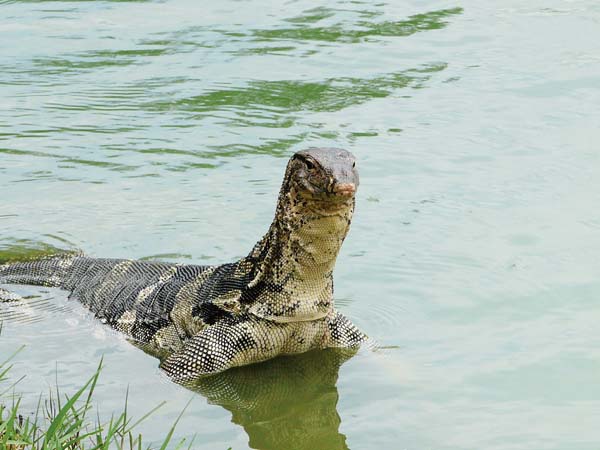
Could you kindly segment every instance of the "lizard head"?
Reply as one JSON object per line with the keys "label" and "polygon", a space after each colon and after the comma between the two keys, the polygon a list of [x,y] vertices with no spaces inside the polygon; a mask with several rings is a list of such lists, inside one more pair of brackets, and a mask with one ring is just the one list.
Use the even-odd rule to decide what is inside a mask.
{"label": "lizard head", "polygon": [[288,188],[293,188],[303,200],[316,200],[335,203],[346,203],[353,199],[359,184],[359,178],[356,166],[356,160],[353,154],[343,149],[335,148],[312,148],[295,153],[288,164]]}

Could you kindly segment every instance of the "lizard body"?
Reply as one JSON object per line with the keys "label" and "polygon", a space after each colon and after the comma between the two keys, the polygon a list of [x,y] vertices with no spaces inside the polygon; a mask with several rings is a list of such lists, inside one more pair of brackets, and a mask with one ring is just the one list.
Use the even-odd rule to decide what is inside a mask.
{"label": "lizard body", "polygon": [[58,287],[70,291],[70,297],[78,300],[103,322],[126,335],[145,350],[161,358],[161,367],[177,382],[272,358],[281,354],[301,353],[316,348],[339,347],[356,347],[366,338],[348,319],[334,309],[332,273],[339,250],[350,226],[358,178],[353,155],[345,150],[315,148],[296,153],[289,161],[280,193],[274,219],[268,231],[247,256],[236,262],[214,266],[184,265],[136,260],[93,258],[77,254],[62,254],[29,261],[8,262],[0,266],[0,283],[34,284]]}

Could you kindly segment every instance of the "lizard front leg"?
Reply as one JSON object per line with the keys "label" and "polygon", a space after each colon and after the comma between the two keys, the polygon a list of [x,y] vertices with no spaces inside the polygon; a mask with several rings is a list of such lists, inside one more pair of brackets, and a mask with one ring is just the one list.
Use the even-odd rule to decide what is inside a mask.
{"label": "lizard front leg", "polygon": [[328,329],[328,339],[325,347],[344,348],[357,348],[369,338],[363,333],[346,317],[342,314],[336,311],[335,311],[326,318]]}
{"label": "lizard front leg", "polygon": [[194,379],[200,376],[221,372],[229,368],[266,360],[279,354],[287,338],[287,332],[282,325],[246,317],[216,324],[206,328],[185,342],[182,349],[168,357],[161,363],[161,367],[172,380],[181,382]]}
{"label": "lizard front leg", "polygon": [[345,316],[334,311],[331,315],[319,320],[302,322],[280,323],[246,315],[217,323],[206,328],[185,342],[184,347],[167,358],[161,363],[161,367],[174,381],[185,382],[201,376],[221,372],[230,368],[263,361],[284,354],[300,353],[313,349],[320,349],[328,347],[349,348],[356,348],[367,338]]}

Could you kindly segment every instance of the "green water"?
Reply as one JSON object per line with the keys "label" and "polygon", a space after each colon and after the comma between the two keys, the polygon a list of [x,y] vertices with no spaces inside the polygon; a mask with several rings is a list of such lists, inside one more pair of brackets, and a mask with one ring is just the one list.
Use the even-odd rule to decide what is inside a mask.
{"label": "green water", "polygon": [[130,413],[139,416],[164,400],[166,404],[139,428],[149,440],[162,438],[189,399],[193,399],[177,429],[177,437],[196,436],[195,449],[237,449],[597,449],[600,441],[600,175],[600,3],[590,0],[506,1],[232,1],[167,1],[16,1],[0,2],[0,247],[5,252],[45,251],[53,247],[82,250],[91,255],[216,264],[244,256],[269,226],[287,157],[297,150],[315,145],[344,147],[356,154],[361,178],[355,219],[335,269],[337,307],[384,348],[378,351],[364,349],[351,359],[332,352],[317,352],[232,371],[189,389],[170,383],[157,369],[157,362],[93,319],[60,290],[26,287],[15,289],[27,300],[1,304],[0,356],[26,343],[12,372],[27,405],[35,406],[38,394],[56,383],[69,393],[89,379],[103,354],[105,366],[96,394],[102,417],[122,409],[128,385]]}

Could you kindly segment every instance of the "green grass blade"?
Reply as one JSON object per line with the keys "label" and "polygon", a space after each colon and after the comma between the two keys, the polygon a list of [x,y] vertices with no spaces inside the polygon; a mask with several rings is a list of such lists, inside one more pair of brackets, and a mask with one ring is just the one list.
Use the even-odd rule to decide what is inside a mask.
{"label": "green grass blade", "polygon": [[[83,387],[78,390],[67,402],[65,405],[60,408],[57,414],[52,421],[47,431],[46,432],[46,436],[51,438],[56,437],[56,433],[63,422],[67,416],[72,407],[90,385],[95,385],[99,375],[98,370],[86,383]],[[43,447],[47,444],[45,439]]]}
{"label": "green grass blade", "polygon": [[161,447],[160,446],[160,450],[166,450],[167,446],[171,439],[177,425],[179,421],[182,417],[188,407],[191,403],[193,399],[192,397],[187,403],[179,415],[170,429]]}

